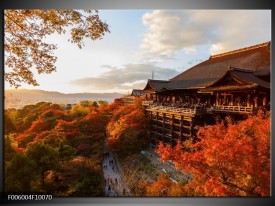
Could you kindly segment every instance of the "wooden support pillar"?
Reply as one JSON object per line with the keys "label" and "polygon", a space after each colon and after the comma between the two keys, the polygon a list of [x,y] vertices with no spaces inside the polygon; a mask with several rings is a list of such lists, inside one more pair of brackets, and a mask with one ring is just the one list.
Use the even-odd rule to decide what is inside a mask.
{"label": "wooden support pillar", "polygon": [[150,139],[150,149],[152,146],[152,141],[154,134],[152,131],[153,131],[153,124],[152,115],[152,111],[149,112],[150,120],[150,121],[149,125],[150,123],[149,127]]}
{"label": "wooden support pillar", "polygon": [[165,125],[166,115],[167,114],[163,113],[163,117],[162,128],[162,139],[161,137],[162,141],[164,141],[165,131]]}
{"label": "wooden support pillar", "polygon": [[171,127],[171,146],[173,146],[173,138],[174,134],[173,136],[174,128],[174,114],[172,114]]}
{"label": "wooden support pillar", "polygon": [[267,97],[265,95],[263,98],[263,106],[266,106],[267,104]]}
{"label": "wooden support pillar", "polygon": [[195,118],[191,117],[192,118],[190,122],[190,136],[192,139],[193,135],[193,131],[194,123],[194,119]]}
{"label": "wooden support pillar", "polygon": [[231,98],[231,106],[235,105],[234,104],[234,95],[232,93]]}
{"label": "wooden support pillar", "polygon": [[248,94],[247,97],[247,107],[250,107],[251,106],[250,101],[250,94]]}
{"label": "wooden support pillar", "polygon": [[180,140],[183,141],[183,133],[182,135],[183,131],[183,116],[181,116],[180,121]]}
{"label": "wooden support pillar", "polygon": [[171,98],[171,102],[174,103],[175,103],[176,99],[175,101],[175,96],[172,96]]}
{"label": "wooden support pillar", "polygon": [[207,101],[208,104],[211,104],[211,96],[209,94]]}
{"label": "wooden support pillar", "polygon": [[257,95],[254,99],[254,107],[256,107],[257,109],[258,105],[258,97]]}
{"label": "wooden support pillar", "polygon": [[216,105],[219,105],[219,93],[217,93],[216,96]]}

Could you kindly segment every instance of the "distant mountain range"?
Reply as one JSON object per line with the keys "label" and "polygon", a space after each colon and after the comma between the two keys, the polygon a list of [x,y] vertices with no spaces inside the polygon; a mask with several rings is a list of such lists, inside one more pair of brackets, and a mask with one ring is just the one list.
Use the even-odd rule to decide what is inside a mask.
{"label": "distant mountain range", "polygon": [[123,95],[119,93],[72,93],[68,94],[52,91],[37,90],[19,89],[6,89],[5,91],[4,89],[4,94],[5,108],[20,108],[26,105],[31,104],[35,104],[39,102],[50,102],[60,104],[71,104],[78,103],[83,100],[91,100],[93,101],[102,100],[110,102],[110,103],[116,98],[122,97]]}

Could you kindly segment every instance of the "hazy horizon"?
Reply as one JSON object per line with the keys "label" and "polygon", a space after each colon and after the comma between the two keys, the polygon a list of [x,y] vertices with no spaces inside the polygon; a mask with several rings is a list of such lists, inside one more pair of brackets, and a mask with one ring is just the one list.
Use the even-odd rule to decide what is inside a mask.
{"label": "hazy horizon", "polygon": [[102,100],[111,103],[117,98],[121,98],[125,94],[119,93],[91,93],[87,92],[77,93],[65,93],[54,91],[50,91],[38,89],[4,89],[4,95],[5,99],[4,100],[5,104],[4,108],[7,109],[11,108],[15,108],[19,109],[27,105],[33,105],[39,102],[49,102],[59,104],[78,104],[82,101],[86,100],[93,101],[98,101]]}
{"label": "hazy horizon", "polygon": [[40,91],[51,92],[55,92],[63,94],[83,94],[87,93],[98,94],[119,94],[123,95],[123,93],[115,92],[61,92],[54,90],[56,91],[52,90],[39,89],[33,88],[34,89],[23,88],[5,88],[4,91],[21,91],[25,90],[32,91]]}

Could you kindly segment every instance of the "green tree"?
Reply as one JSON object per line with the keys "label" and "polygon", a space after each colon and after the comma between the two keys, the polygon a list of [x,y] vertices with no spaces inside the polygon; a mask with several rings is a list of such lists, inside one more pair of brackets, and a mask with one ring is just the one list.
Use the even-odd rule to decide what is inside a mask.
{"label": "green tree", "polygon": [[4,133],[7,134],[11,133],[16,132],[16,129],[11,119],[6,111],[4,113],[5,124],[4,125]]}
{"label": "green tree", "polygon": [[5,145],[4,147],[5,161],[10,161],[14,156],[17,152],[16,150],[17,146],[17,142],[14,139],[14,134],[8,134],[10,135],[5,135],[4,138],[4,145]]}
{"label": "green tree", "polygon": [[94,107],[99,107],[98,103],[95,101],[92,103],[93,108]]}
{"label": "green tree", "polygon": [[30,192],[31,190],[31,181],[36,179],[34,168],[34,162],[23,154],[19,153],[17,153],[13,158],[10,163],[5,164],[5,179],[4,177],[5,183],[5,192]]}
{"label": "green tree", "polygon": [[75,117],[81,117],[87,115],[89,113],[89,109],[88,108],[78,104],[74,105],[70,111],[70,115],[71,114]]}
{"label": "green tree", "polygon": [[88,107],[92,105],[93,102],[89,100],[82,100],[81,102],[80,100],[80,105],[84,107]]}
{"label": "green tree", "polygon": [[107,142],[110,149],[116,152],[122,157],[126,157],[130,155],[135,153],[139,153],[142,150],[149,144],[148,139],[149,139],[144,132],[142,132],[135,128],[128,128],[122,132],[120,137],[118,138],[117,142],[112,142],[112,138],[110,138]]}
{"label": "green tree", "polygon": [[54,170],[57,167],[58,163],[59,156],[58,155],[58,151],[57,151],[48,145],[43,143],[44,142],[38,142],[36,143],[31,145],[26,152],[27,157],[35,163],[35,167],[33,168],[40,176],[41,186],[44,191],[45,185],[44,183],[45,179],[45,173],[50,170]]}
{"label": "green tree", "polygon": [[77,196],[81,195],[88,196],[97,196],[101,197],[103,194],[103,189],[102,185],[103,181],[103,177],[102,174],[92,171],[90,171],[87,175],[87,176],[83,178],[83,179],[80,183],[76,185],[76,190],[74,194],[72,195]]}
{"label": "green tree", "polygon": [[59,149],[59,155],[62,163],[63,162],[69,160],[73,158],[77,151],[76,149],[70,146],[65,144],[62,142]]}
{"label": "green tree", "polygon": [[44,41],[45,37],[54,33],[62,34],[66,32],[67,29],[70,29],[71,38],[69,42],[76,43],[80,49],[84,46],[84,39],[87,38],[94,40],[102,38],[106,32],[109,32],[108,25],[99,18],[98,11],[94,10],[85,10],[81,11],[73,10],[4,10],[4,22],[5,40],[4,44],[5,54],[5,63],[8,69],[6,70],[5,79],[11,86],[20,87],[22,82],[36,86],[39,85],[33,76],[32,68],[35,68],[39,74],[44,73],[49,74],[56,70],[54,63],[56,62],[57,58],[52,52],[58,47],[53,44],[49,44]]}
{"label": "green tree", "polygon": [[98,103],[100,106],[107,105],[108,105],[108,102],[103,100],[99,100]]}

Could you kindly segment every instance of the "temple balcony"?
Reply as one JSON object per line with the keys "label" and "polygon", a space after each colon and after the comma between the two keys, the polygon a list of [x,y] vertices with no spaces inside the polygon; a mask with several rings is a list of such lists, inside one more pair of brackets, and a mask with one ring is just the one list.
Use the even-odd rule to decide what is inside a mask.
{"label": "temple balcony", "polygon": [[145,109],[148,111],[156,112],[160,112],[168,114],[185,115],[193,116],[205,114],[220,113],[218,112],[227,113],[232,113],[247,114],[251,114],[256,110],[254,109],[257,109],[252,106],[248,107],[249,106],[230,106],[218,105],[205,108],[198,107],[194,106],[190,108],[186,108],[171,106],[159,106],[151,104],[148,104],[147,108]]}
{"label": "temple balcony", "polygon": [[153,101],[151,100],[149,101],[142,101],[142,106],[148,106],[153,104]]}
{"label": "temple balcony", "polygon": [[215,112],[228,112],[233,113],[231,112],[236,113],[253,113],[253,106],[247,107],[249,106],[230,106],[216,105],[218,106],[213,106],[213,107],[212,111]]}
{"label": "temple balcony", "polygon": [[161,106],[149,105],[147,109],[145,110],[150,111],[154,111],[166,113],[173,114],[191,115],[192,116],[200,114],[206,113],[206,109],[199,108],[193,107],[195,108],[184,108],[168,106]]}

